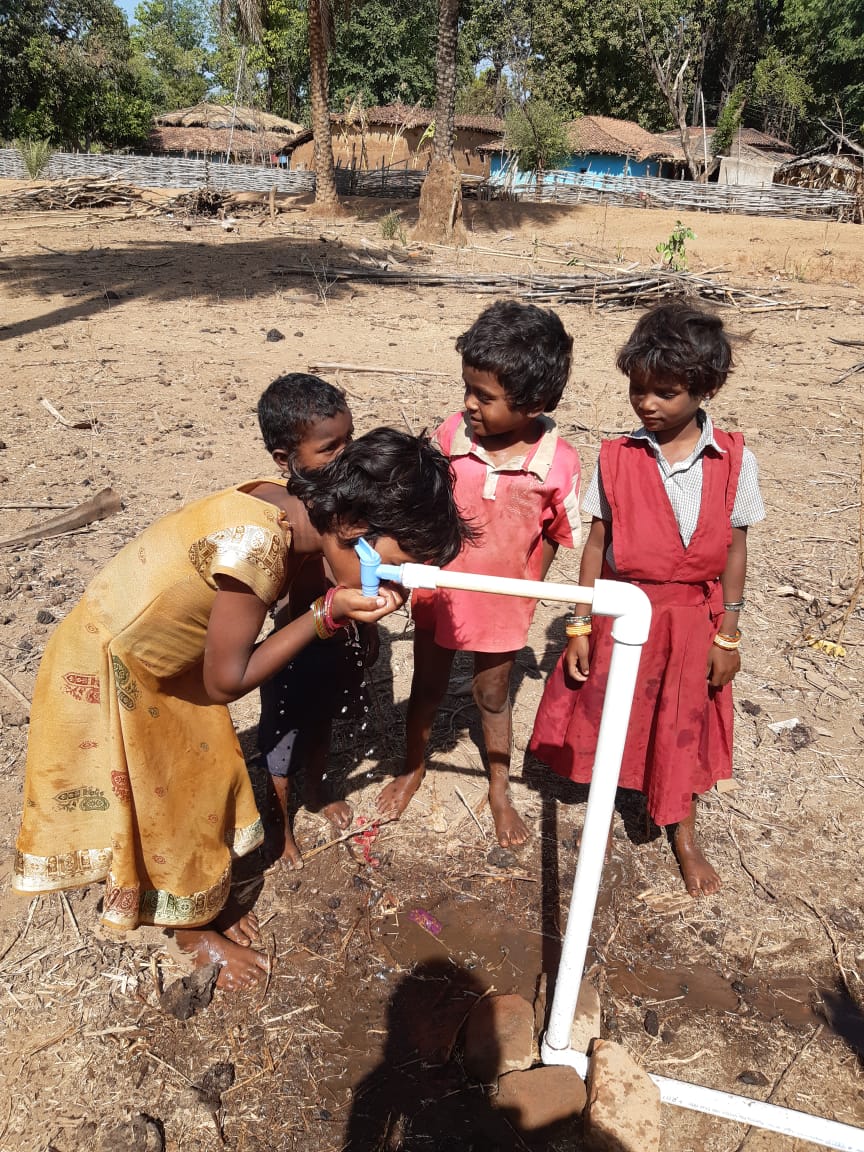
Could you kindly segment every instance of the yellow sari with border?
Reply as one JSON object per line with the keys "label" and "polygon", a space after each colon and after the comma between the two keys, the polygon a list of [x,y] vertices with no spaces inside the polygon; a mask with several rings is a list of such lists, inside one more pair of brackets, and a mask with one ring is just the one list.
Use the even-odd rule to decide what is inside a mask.
{"label": "yellow sari with border", "polygon": [[203,686],[203,657],[208,621],[217,590],[215,576],[225,574],[244,583],[268,606],[276,601],[284,582],[290,541],[275,506],[248,494],[258,480],[200,499],[157,521],[109,562],[49,639],[39,670],[33,698],[21,828],[17,842],[12,887],[22,893],[40,893],[106,881],[102,923],[125,931],[143,923],[178,928],[201,926],[213,920],[229,897],[232,859],[260,845],[264,836],[242,752],[227,707],[209,701]]}

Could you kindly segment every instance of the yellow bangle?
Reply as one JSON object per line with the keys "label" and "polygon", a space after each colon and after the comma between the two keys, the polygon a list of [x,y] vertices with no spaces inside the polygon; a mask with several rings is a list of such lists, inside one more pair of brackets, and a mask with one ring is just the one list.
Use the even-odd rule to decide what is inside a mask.
{"label": "yellow bangle", "polygon": [[566,625],[565,632],[568,638],[573,638],[591,635],[592,629],[591,624],[580,624],[576,625]]}
{"label": "yellow bangle", "polygon": [[310,610],[313,616],[313,624],[316,635],[319,639],[325,640],[331,638],[335,635],[335,631],[329,628],[326,621],[325,606],[325,597],[321,596],[310,605]]}
{"label": "yellow bangle", "polygon": [[713,644],[724,650],[733,651],[739,648],[741,641],[741,634],[740,630],[736,630],[735,634],[731,637],[718,631],[713,640]]}

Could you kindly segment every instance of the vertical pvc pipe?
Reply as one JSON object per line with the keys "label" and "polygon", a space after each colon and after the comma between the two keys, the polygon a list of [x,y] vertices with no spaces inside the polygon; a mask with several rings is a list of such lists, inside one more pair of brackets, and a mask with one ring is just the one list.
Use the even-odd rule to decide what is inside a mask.
{"label": "vertical pvc pipe", "polygon": [[568,1048],[603,869],[621,763],[642,647],[614,643],[599,731],[596,754],[583,827],[576,872],[545,1042],[552,1049]]}

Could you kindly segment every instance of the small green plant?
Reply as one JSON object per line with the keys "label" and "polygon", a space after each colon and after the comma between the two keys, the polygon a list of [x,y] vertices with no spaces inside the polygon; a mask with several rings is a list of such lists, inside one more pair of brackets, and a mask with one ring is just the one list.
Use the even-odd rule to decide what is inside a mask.
{"label": "small green plant", "polygon": [[407,242],[407,235],[400,216],[396,211],[391,210],[381,219],[380,226],[383,238],[387,240],[398,240],[404,246]]}
{"label": "small green plant", "polygon": [[30,179],[35,181],[41,175],[49,162],[51,151],[51,143],[49,139],[40,139],[24,138],[16,141],[16,145]]}
{"label": "small green plant", "polygon": [[661,255],[661,263],[672,271],[686,271],[687,263],[686,242],[696,238],[695,234],[690,228],[683,225],[681,221],[677,220],[675,226],[667,240],[658,244],[655,249]]}

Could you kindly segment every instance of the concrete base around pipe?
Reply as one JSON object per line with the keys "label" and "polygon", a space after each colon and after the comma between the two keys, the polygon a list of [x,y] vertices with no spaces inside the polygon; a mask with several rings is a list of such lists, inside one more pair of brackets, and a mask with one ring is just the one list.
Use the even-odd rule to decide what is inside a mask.
{"label": "concrete base around pipe", "polygon": [[[729,1093],[649,1074],[651,1080],[658,1086],[662,1102],[742,1123],[843,1152],[864,1152],[864,1129]],[[574,1068],[583,1079],[587,1079],[590,1061],[588,1056],[572,1049],[551,1049],[545,1039],[541,1042],[541,1061],[548,1065],[564,1065]]]}

